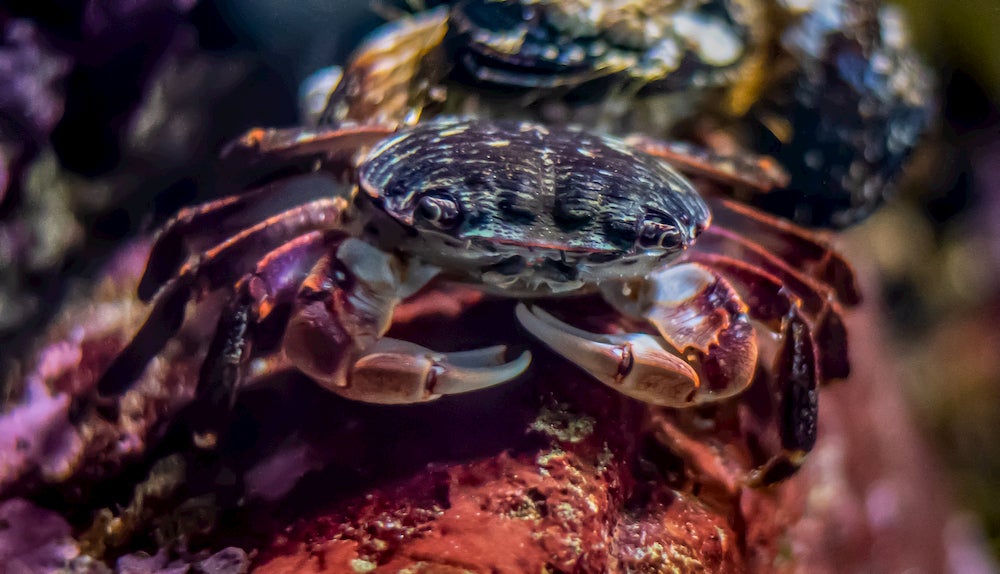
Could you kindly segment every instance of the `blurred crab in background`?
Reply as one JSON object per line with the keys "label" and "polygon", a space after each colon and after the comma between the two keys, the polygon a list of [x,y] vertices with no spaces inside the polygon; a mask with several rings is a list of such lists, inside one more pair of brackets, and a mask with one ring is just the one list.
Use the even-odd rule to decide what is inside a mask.
{"label": "blurred crab in background", "polygon": [[[788,180],[764,194],[759,189],[733,188],[728,192],[801,224],[840,228],[862,220],[892,192],[894,179],[931,121],[933,104],[931,75],[909,46],[905,24],[896,9],[871,0],[819,0],[811,2],[730,0],[687,0],[676,2],[581,0],[459,0],[388,23],[357,51],[345,67],[318,75],[309,114],[322,126],[349,121],[411,124],[430,114],[445,112],[489,117],[534,119],[549,124],[583,124],[616,134],[640,133],[699,144],[731,157],[747,152],[772,156],[788,174]],[[326,89],[336,85],[327,101]]]}

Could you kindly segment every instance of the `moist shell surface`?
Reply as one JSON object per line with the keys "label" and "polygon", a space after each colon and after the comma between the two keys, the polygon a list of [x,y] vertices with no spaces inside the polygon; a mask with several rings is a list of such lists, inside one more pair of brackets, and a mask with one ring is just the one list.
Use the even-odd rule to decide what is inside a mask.
{"label": "moist shell surface", "polygon": [[[410,231],[411,239],[401,242],[400,248],[448,270],[482,275],[486,282],[506,291],[532,289],[544,285],[555,291],[565,291],[606,278],[639,275],[684,249],[709,223],[709,209],[688,181],[664,162],[632,149],[619,139],[572,128],[553,128],[526,122],[442,118],[400,132],[373,149],[360,169],[361,186],[381,212]],[[648,241],[649,229],[672,230],[668,240]]]}

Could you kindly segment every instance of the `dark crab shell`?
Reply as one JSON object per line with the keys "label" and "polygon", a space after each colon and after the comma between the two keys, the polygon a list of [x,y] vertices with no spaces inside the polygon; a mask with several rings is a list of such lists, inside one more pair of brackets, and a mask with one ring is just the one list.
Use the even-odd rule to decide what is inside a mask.
{"label": "dark crab shell", "polygon": [[521,0],[462,0],[454,4],[451,16],[451,31],[461,69],[478,81],[503,87],[538,88],[579,85],[588,81],[620,73],[663,90],[703,87],[719,83],[743,63],[751,38],[747,3],[730,0],[687,0],[680,2],[581,0],[543,0],[528,2]]}
{"label": "dark crab shell", "polygon": [[570,290],[608,278],[641,275],[686,248],[711,221],[707,206],[689,181],[664,162],[634,149],[616,138],[575,128],[552,128],[529,122],[439,118],[395,134],[374,148],[359,169],[360,186],[381,212],[410,232],[411,238],[398,247],[445,269],[484,275],[475,279],[506,291],[533,291],[547,286],[553,292]]}

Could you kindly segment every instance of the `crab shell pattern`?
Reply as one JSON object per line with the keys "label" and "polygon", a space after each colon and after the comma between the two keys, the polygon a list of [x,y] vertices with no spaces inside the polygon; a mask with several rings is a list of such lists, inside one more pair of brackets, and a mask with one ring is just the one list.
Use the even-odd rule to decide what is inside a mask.
{"label": "crab shell pattern", "polygon": [[[351,399],[386,404],[416,403],[514,380],[531,362],[529,351],[509,361],[504,346],[448,353],[385,337],[395,306],[418,290],[453,281],[479,287],[493,295],[518,299],[515,316],[530,334],[604,384],[647,404],[683,408],[737,397],[751,383],[760,360],[772,366],[779,385],[781,451],[769,465],[778,470],[794,466],[816,441],[817,385],[848,375],[847,343],[840,307],[859,301],[852,272],[845,261],[815,236],[793,225],[724,199],[706,203],[686,176],[658,154],[662,146],[648,138],[633,143],[581,129],[548,127],[534,123],[441,117],[403,129],[363,125],[315,130],[253,130],[229,147],[228,158],[246,170],[254,165],[267,183],[249,191],[183,210],[160,230],[139,288],[141,298],[156,299],[148,321],[101,379],[99,390],[107,396],[124,392],[146,360],[178,329],[189,299],[224,287],[233,290],[202,371],[199,394],[230,400],[238,387],[279,371],[298,370],[334,392]],[[573,317],[558,318],[561,299],[597,293],[622,317],[619,333],[593,333],[572,325]],[[772,356],[761,351],[760,332],[779,342]],[[762,482],[779,480],[788,472],[763,470]],[[272,352],[262,341],[281,336]]]}

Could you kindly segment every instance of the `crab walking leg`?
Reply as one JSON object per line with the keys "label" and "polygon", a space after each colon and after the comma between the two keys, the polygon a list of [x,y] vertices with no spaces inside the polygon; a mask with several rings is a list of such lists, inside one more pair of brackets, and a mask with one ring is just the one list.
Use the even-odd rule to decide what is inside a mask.
{"label": "crab walking leg", "polygon": [[693,251],[716,254],[744,261],[763,270],[779,279],[787,289],[800,299],[804,312],[811,316],[818,316],[826,306],[837,304],[836,295],[831,288],[798,270],[791,267],[782,260],[752,241],[727,229],[712,225],[699,238],[697,244],[693,247]]}
{"label": "crab walking leg", "polygon": [[592,333],[578,329],[559,320],[537,307],[529,307],[522,303],[516,307],[516,315],[519,321],[532,335],[603,383],[626,395],[651,404],[675,407],[689,406],[695,403],[700,384],[700,377],[689,364],[668,350],[670,345],[662,338],[644,334],[608,335]]}
{"label": "crab walking leg", "polygon": [[457,353],[439,353],[409,342],[382,338],[388,328],[393,309],[403,297],[433,276],[422,270],[406,266],[398,259],[356,239],[348,239],[315,265],[296,296],[296,306],[288,325],[282,347],[290,363],[325,387],[350,399],[383,404],[402,404],[432,400],[442,395],[472,391],[509,381],[523,372],[531,361],[527,352],[511,362],[503,363],[505,348],[497,347]]}
{"label": "crab walking leg", "polygon": [[686,175],[703,177],[717,183],[732,187],[743,187],[750,188],[760,193],[767,193],[773,189],[787,186],[791,178],[772,157],[747,154],[728,156],[717,153],[711,149],[686,142],[661,140],[642,135],[634,135],[626,138],[626,142],[637,149],[664,160]]}
{"label": "crab walking leg", "polygon": [[813,233],[782,219],[727,199],[715,199],[710,202],[714,223],[744,236],[750,236],[766,250],[776,255],[793,268],[805,270],[810,276],[834,289],[839,300],[848,305],[856,305],[862,300],[852,267],[837,251],[815,237]]}
{"label": "crab walking leg", "polygon": [[203,204],[182,209],[159,230],[152,246],[147,266],[138,286],[139,297],[145,301],[150,300],[159,288],[178,272],[188,257],[219,244],[249,227],[272,218],[297,206],[322,199],[339,197],[350,202],[354,187],[340,184],[330,174],[314,173],[291,178],[263,186],[242,194],[230,196]]}
{"label": "crab walking leg", "polygon": [[198,410],[192,418],[197,442],[203,446],[217,443],[218,430],[228,426],[221,420],[229,411],[244,380],[244,371],[254,343],[258,323],[267,317],[276,305],[289,303],[294,299],[297,289],[315,263],[332,244],[343,240],[346,236],[337,232],[311,232],[292,240],[267,254],[257,265],[256,269],[238,282],[232,299],[220,316],[216,331],[201,368],[195,401],[191,405]]}
{"label": "crab walking leg", "polygon": [[223,150],[221,156],[221,170],[242,182],[294,168],[314,170],[318,161],[326,171],[346,176],[356,165],[358,159],[369,149],[397,129],[395,125],[380,125],[371,120],[364,123],[328,127],[306,128],[254,128],[228,144]]}
{"label": "crab walking leg", "polygon": [[815,445],[818,433],[818,379],[815,375],[816,369],[810,358],[814,356],[813,341],[809,334],[809,328],[793,309],[782,329],[781,336],[784,342],[776,360],[774,377],[781,385],[780,391],[778,428],[782,450],[752,472],[747,479],[750,486],[764,486],[778,483],[793,474],[804,461],[807,454]]}
{"label": "crab walking leg", "polygon": [[[788,266],[803,269],[810,278],[832,287],[838,299],[849,305],[856,305],[861,299],[853,270],[840,254],[808,232],[791,223],[728,199],[717,198],[711,201],[714,225],[708,230],[716,233],[723,229],[732,237],[739,237],[738,241],[752,245],[753,249],[775,260],[774,254]],[[788,177],[774,161],[762,156],[748,159],[718,155],[709,150],[686,143],[662,141],[644,136],[631,136],[627,141],[639,149],[666,161],[684,173],[704,177],[729,185],[755,187],[762,192],[787,185]],[[750,240],[746,235],[752,235],[755,240]]]}
{"label": "crab walking leg", "polygon": [[198,293],[221,288],[243,272],[231,270],[247,268],[270,251],[272,245],[279,244],[311,231],[335,227],[346,204],[342,198],[326,198],[297,207],[241,232],[186,263],[172,280],[166,284],[156,298],[149,316],[132,340],[116,358],[98,382],[97,391],[102,395],[115,395],[126,391],[137,378],[151,358],[158,353],[181,326],[188,301]]}

